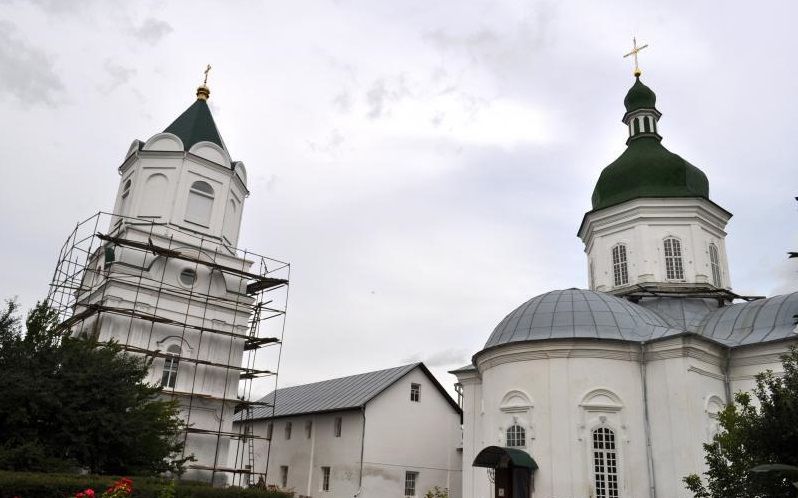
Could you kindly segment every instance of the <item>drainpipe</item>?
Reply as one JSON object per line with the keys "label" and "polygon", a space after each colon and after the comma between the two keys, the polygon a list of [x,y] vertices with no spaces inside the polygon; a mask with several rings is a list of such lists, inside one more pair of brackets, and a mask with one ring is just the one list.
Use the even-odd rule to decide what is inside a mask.
{"label": "drainpipe", "polygon": [[363,464],[364,452],[365,432],[366,424],[365,405],[361,406],[362,422],[361,446],[360,459],[360,467],[359,474],[358,489],[354,496],[355,498],[359,497],[362,491],[363,475]]}
{"label": "drainpipe", "polygon": [[644,415],[644,427],[646,443],[646,450],[649,475],[650,498],[656,498],[655,473],[653,458],[653,453],[651,441],[651,434],[647,390],[647,386],[646,365],[647,361],[646,356],[646,343],[640,343],[640,367]]}
{"label": "drainpipe", "polygon": [[730,381],[730,374],[731,352],[731,347],[726,349],[725,359],[723,367],[724,391],[725,391],[726,403],[729,404],[733,402]]}

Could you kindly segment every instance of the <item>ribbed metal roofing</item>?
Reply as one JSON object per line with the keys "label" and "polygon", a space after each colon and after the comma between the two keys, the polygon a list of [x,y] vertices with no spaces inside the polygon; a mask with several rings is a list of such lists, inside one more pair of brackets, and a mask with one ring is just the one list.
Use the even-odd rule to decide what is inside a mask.
{"label": "ribbed metal roofing", "polygon": [[423,365],[419,362],[408,365],[313,383],[278,389],[275,402],[275,392],[271,393],[260,400],[275,405],[275,411],[273,416],[271,407],[259,407],[254,410],[252,415],[254,419],[333,411],[359,408],[415,368]]}
{"label": "ribbed metal roofing", "polygon": [[719,304],[717,299],[705,298],[685,298],[657,297],[644,297],[637,304],[655,312],[666,320],[673,326],[691,332],[697,332],[705,318],[711,313],[719,309]]}
{"label": "ribbed metal roofing", "polygon": [[705,317],[698,331],[702,336],[728,346],[736,346],[775,341],[791,338],[798,339],[798,327],[794,321],[798,313],[798,292],[794,293],[723,307]]}
{"label": "ribbed metal roofing", "polygon": [[655,312],[620,298],[605,293],[579,289],[554,290],[536,297],[523,304],[504,318],[495,329],[486,343],[485,348],[521,341],[566,338],[586,338],[642,341],[680,333],[684,331],[669,323]]}

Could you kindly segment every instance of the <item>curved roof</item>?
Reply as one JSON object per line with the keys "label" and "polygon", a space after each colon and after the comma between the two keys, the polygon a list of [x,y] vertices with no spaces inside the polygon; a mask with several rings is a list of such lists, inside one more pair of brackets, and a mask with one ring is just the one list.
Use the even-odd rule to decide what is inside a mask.
{"label": "curved roof", "polygon": [[670,324],[655,312],[626,300],[605,293],[579,289],[568,289],[549,292],[533,298],[520,306],[504,318],[496,327],[485,345],[486,348],[514,342],[564,338],[588,338],[633,341],[642,341],[684,332]]}
{"label": "curved roof", "polygon": [[639,109],[651,109],[655,108],[656,100],[656,95],[651,89],[641,82],[638,75],[635,82],[628,92],[624,100],[624,105],[628,113]]}
{"label": "curved roof", "polygon": [[669,151],[660,142],[659,137],[645,136],[631,141],[624,152],[601,172],[592,196],[592,206],[595,211],[637,198],[666,197],[698,197],[709,199],[709,185],[707,177],[702,171],[685,160],[680,156]]}
{"label": "curved roof", "polygon": [[699,327],[698,334],[727,346],[737,346],[782,340],[790,338],[798,339],[798,327],[795,322],[798,317],[798,291],[794,293],[723,307],[705,317]]}

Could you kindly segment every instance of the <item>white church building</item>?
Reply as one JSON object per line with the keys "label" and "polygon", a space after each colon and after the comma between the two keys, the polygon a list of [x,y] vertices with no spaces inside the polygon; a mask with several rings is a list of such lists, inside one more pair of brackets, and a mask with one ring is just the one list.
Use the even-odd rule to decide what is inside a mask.
{"label": "white church building", "polygon": [[704,471],[703,445],[718,431],[717,414],[736,392],[751,390],[756,372],[781,369],[779,358],[797,339],[798,292],[759,300],[733,294],[725,247],[726,225],[732,215],[709,198],[709,183],[703,172],[661,145],[655,93],[641,82],[638,75],[626,98],[623,120],[629,131],[626,151],[601,172],[592,197],[593,209],[585,214],[577,233],[585,245],[590,289],[555,290],[533,298],[511,311],[496,327],[470,365],[454,371],[463,393],[463,498],[512,497],[579,498],[666,498],[690,496],[681,480],[685,475]]}

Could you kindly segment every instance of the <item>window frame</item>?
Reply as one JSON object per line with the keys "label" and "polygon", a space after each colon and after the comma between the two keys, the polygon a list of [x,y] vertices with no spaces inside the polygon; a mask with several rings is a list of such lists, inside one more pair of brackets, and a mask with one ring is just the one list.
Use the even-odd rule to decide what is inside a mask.
{"label": "window frame", "polygon": [[167,348],[165,355],[161,378],[161,384],[164,388],[171,389],[175,389],[179,370],[180,357],[182,353],[182,349],[178,346],[173,344]]}
{"label": "window frame", "polygon": [[273,436],[274,423],[272,422],[268,422],[266,428],[266,437],[270,442]]}
{"label": "window frame", "polygon": [[321,466],[322,477],[321,480],[321,491],[330,491],[331,477],[331,466]]}
{"label": "window frame", "polygon": [[286,422],[286,424],[284,430],[285,440],[291,440],[292,432],[292,422]]}
{"label": "window frame", "polygon": [[721,288],[723,285],[722,270],[721,270],[719,249],[716,244],[710,242],[709,247],[709,252],[710,266],[712,274],[713,284],[716,287]]}
{"label": "window frame", "polygon": [[340,438],[342,433],[342,418],[342,416],[335,417],[334,422],[333,433],[335,438]]}
{"label": "window frame", "polygon": [[[215,190],[209,182],[204,180],[196,180],[191,183],[188,190],[188,194],[186,198],[186,206],[184,220],[190,223],[206,228],[210,228],[213,216],[215,201]],[[210,203],[206,213],[193,213],[190,209],[192,196],[196,196],[200,198],[209,199]],[[199,216],[201,214],[207,214],[207,219]],[[206,190],[203,186],[207,186]]]}
{"label": "window frame", "polygon": [[417,487],[419,472],[415,471],[405,471],[404,494],[405,497],[415,497],[416,495]]}
{"label": "window frame", "polygon": [[591,431],[591,460],[593,479],[593,489],[595,498],[618,498],[620,494],[620,476],[619,453],[615,431],[606,426],[598,426]]}
{"label": "window frame", "polygon": [[685,281],[685,275],[683,257],[683,253],[681,240],[673,236],[667,236],[663,241],[663,252],[665,267],[665,274],[666,280],[675,281]]}
{"label": "window frame", "polygon": [[287,488],[288,478],[289,466],[285,465],[281,465],[280,468],[280,473],[281,487],[283,488]]}
{"label": "window frame", "polygon": [[628,256],[627,245],[624,243],[618,243],[612,247],[611,252],[613,275],[613,279],[614,287],[628,285],[629,281],[628,262]]}
{"label": "window frame", "polygon": [[313,421],[308,419],[305,423],[305,429],[306,439],[310,439],[312,436]]}
{"label": "window frame", "polygon": [[515,423],[505,430],[505,445],[509,448],[526,448],[526,431],[524,427],[517,423]]}
{"label": "window frame", "polygon": [[411,383],[410,396],[410,401],[413,402],[420,402],[420,394],[421,384],[419,383]]}

